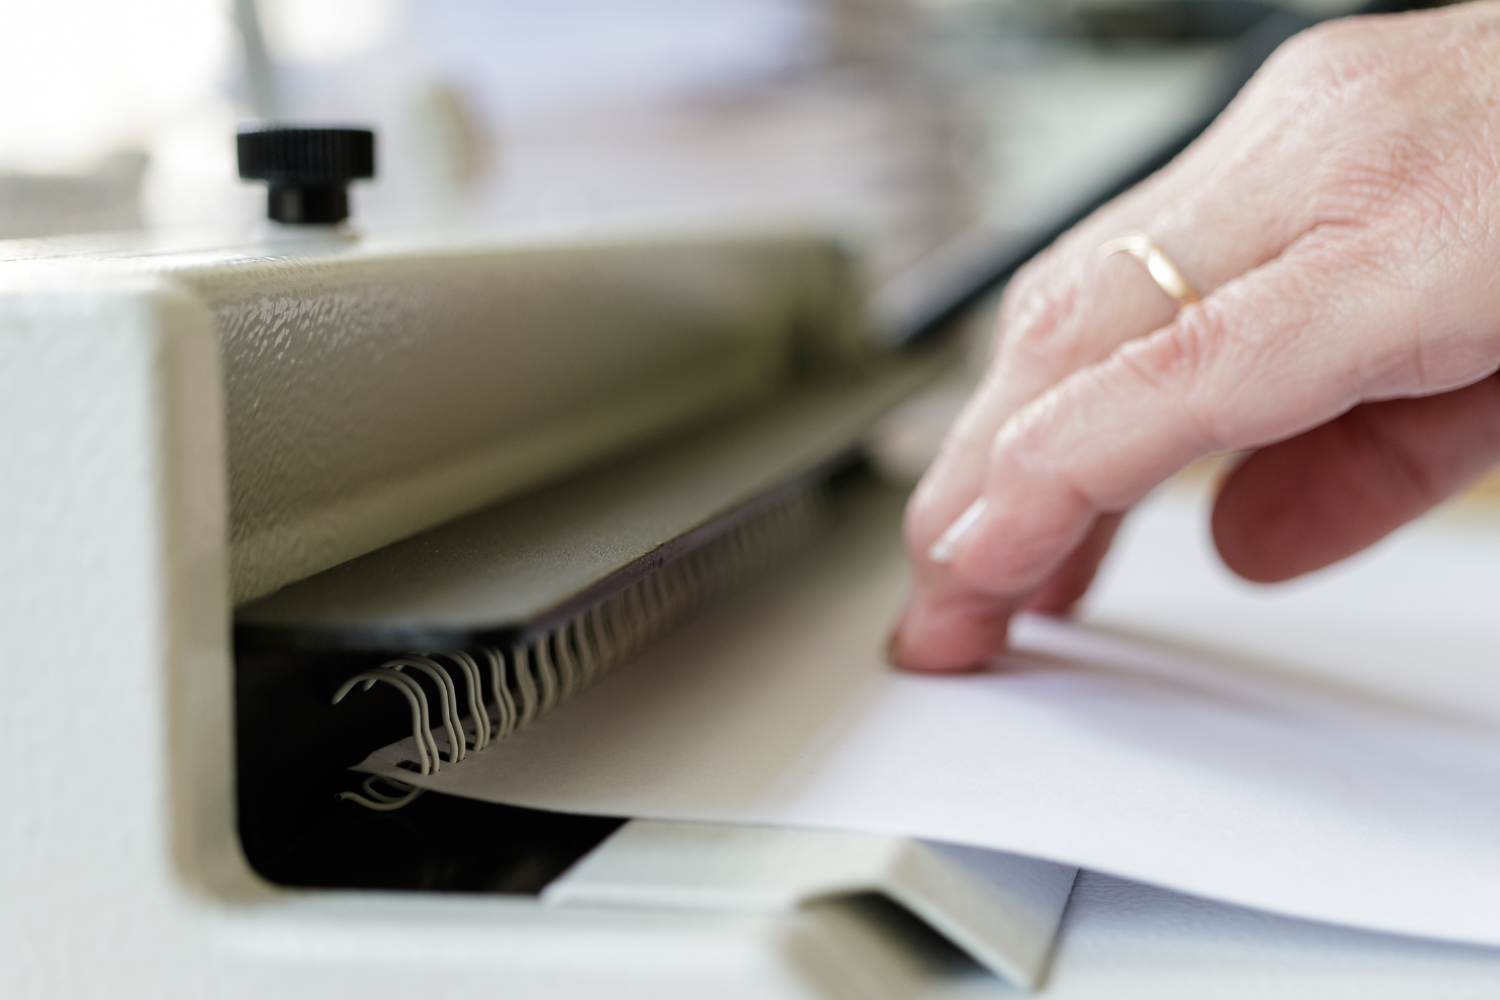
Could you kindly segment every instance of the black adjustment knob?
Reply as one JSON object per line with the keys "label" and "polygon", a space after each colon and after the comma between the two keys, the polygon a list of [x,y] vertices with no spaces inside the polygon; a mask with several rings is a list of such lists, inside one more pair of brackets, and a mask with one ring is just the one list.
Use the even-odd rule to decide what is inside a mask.
{"label": "black adjustment knob", "polygon": [[370,130],[343,128],[301,128],[261,126],[241,130],[236,137],[240,178],[268,181],[268,215],[271,220],[286,223],[338,223],[349,217],[347,187],[352,180],[374,177],[374,134]]}

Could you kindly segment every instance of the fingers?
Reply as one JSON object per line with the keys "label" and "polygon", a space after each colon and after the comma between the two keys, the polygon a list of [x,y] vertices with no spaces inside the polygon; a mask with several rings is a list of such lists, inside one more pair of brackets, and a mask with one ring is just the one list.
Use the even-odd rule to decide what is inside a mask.
{"label": "fingers", "polygon": [[[912,500],[913,545],[925,550],[940,532],[979,492],[984,474],[984,458],[995,432],[1011,414],[1071,372],[1105,358],[1120,342],[1147,334],[1172,319],[1176,305],[1153,282],[1138,263],[1123,255],[1100,258],[1097,246],[1127,227],[1125,219],[1149,216],[1153,206],[1118,205],[1057,245],[1015,280],[1002,307],[996,355],[985,381],[963,412]],[[1181,264],[1202,291],[1218,284],[1220,265],[1205,268]],[[1225,259],[1223,269],[1238,266],[1239,260]],[[1158,237],[1170,248],[1172,236]],[[1198,260],[1196,249],[1185,259]]]}
{"label": "fingers", "polygon": [[1436,396],[1363,405],[1325,425],[1255,452],[1230,475],[1221,488],[1213,516],[1214,539],[1223,559],[1237,574],[1256,582],[1276,582],[1318,569],[1358,552],[1463,488],[1500,461],[1500,380],[1493,376],[1465,388]]}
{"label": "fingers", "polygon": [[[1228,285],[1154,334],[1125,343],[1106,359],[1074,373],[1015,414],[995,437],[987,457],[982,510],[950,547],[951,560],[928,575],[943,585],[921,588],[901,626],[900,651],[917,655],[915,636],[946,630],[946,637],[912,664],[925,669],[963,668],[999,650],[1003,618],[1028,593],[1050,578],[1088,535],[1098,516],[1123,511],[1165,478],[1195,458],[1221,450],[1238,450],[1285,438],[1333,418],[1358,402],[1370,372],[1395,367],[1384,356],[1399,348],[1409,317],[1386,296],[1383,310],[1372,306],[1386,278],[1340,270],[1348,256],[1314,248],[1294,251]],[[1351,370],[1347,338],[1313,336],[1324,329],[1359,329],[1367,337],[1357,370]]]}
{"label": "fingers", "polygon": [[[1224,178],[1189,177],[1203,170],[1190,163],[1168,171],[1113,203],[1062,240],[1013,282],[1002,311],[999,349],[985,381],[961,415],[908,506],[905,531],[917,581],[916,593],[893,639],[893,661],[919,670],[971,666],[1001,646],[1014,601],[979,600],[925,557],[929,548],[982,491],[995,434],[1009,417],[1071,373],[1106,359],[1121,343],[1150,333],[1171,320],[1177,308],[1136,262],[1122,255],[1102,259],[1096,250],[1104,241],[1146,221],[1200,293],[1207,293],[1233,277],[1277,255],[1298,230],[1297,212],[1272,210],[1274,199],[1255,195],[1266,182],[1242,177],[1238,184],[1258,213],[1216,196]],[[1119,518],[1108,517],[1032,602],[1034,608],[1057,614],[1081,597],[1111,541]],[[1221,150],[1212,170],[1232,173],[1236,157]],[[1172,192],[1203,190],[1195,201]],[[1238,159],[1253,165],[1257,158],[1245,154]],[[970,623],[947,631],[948,622]]]}
{"label": "fingers", "polygon": [[1023,609],[1044,614],[1059,615],[1067,613],[1086,593],[1123,520],[1123,514],[1115,513],[1098,517],[1084,539],[1044,581],[1022,603]]}
{"label": "fingers", "polygon": [[1016,608],[1016,602],[975,590],[950,578],[938,577],[928,585],[915,590],[902,612],[899,625],[890,641],[889,658],[892,663],[908,670],[925,671],[950,671],[978,668],[992,654],[1004,646],[1009,619]]}
{"label": "fingers", "polygon": [[1314,147],[1287,150],[1286,129],[1253,106],[1230,112],[1198,145],[1151,180],[1097,212],[1015,277],[1002,304],[996,351],[988,376],[958,421],[912,499],[908,533],[913,556],[925,551],[981,490],[989,444],[1006,419],[1072,372],[1103,360],[1122,343],[1158,330],[1175,316],[1175,305],[1136,262],[1123,255],[1099,258],[1099,245],[1129,229],[1145,228],[1171,256],[1200,294],[1208,295],[1219,286],[1276,257],[1319,219],[1317,201],[1287,190],[1286,177],[1300,172],[1299,161],[1321,155]]}
{"label": "fingers", "polygon": [[996,431],[1010,415],[1070,372],[1106,357],[1120,341],[1145,334],[1170,320],[1175,306],[1131,260],[1122,256],[1101,260],[1094,250],[1108,235],[1087,246],[1076,236],[1058,245],[1014,282],[1000,313],[997,352],[986,378],[960,416],[913,497],[908,522],[913,552],[925,551],[940,533],[981,490],[987,452]]}
{"label": "fingers", "polygon": [[[1009,618],[1018,605],[1015,601],[998,601],[991,595],[968,588],[941,575],[928,586],[916,590],[902,614],[903,625],[892,635],[889,660],[909,670],[938,671],[977,667],[1004,645]],[[1045,584],[1024,602],[1024,608],[1046,614],[1064,614],[1085,593],[1122,520],[1121,514],[1100,516],[1086,537]]]}
{"label": "fingers", "polygon": [[1372,349],[1380,338],[1375,321],[1359,322],[1356,309],[1364,290],[1340,285],[1338,302],[1300,255],[1288,255],[1232,284],[1151,336],[1126,343],[1106,360],[1072,375],[1009,420],[992,445],[984,494],[988,507],[952,560],[951,571],[972,586],[996,594],[1019,594],[1038,584],[1082,536],[1096,514],[1123,510],[1190,460],[1218,451],[1244,449],[1295,434],[1332,418],[1359,401],[1360,375],[1343,370],[1348,362],[1335,343],[1319,351],[1312,333],[1322,324],[1340,319],[1370,333]]}

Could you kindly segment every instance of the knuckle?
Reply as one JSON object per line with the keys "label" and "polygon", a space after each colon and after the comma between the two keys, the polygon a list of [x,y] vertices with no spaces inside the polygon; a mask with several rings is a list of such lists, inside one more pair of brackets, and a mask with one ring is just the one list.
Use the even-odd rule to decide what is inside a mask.
{"label": "knuckle", "polygon": [[[1386,21],[1356,18],[1326,22],[1293,37],[1272,56],[1256,83],[1262,106],[1272,106],[1282,134],[1309,166],[1304,182],[1316,216],[1322,222],[1356,227],[1409,201],[1417,189],[1435,190],[1445,164],[1463,159],[1453,155],[1464,141],[1460,134],[1443,134],[1442,116],[1432,114],[1431,101],[1439,101],[1450,109],[1467,100],[1463,80],[1456,80],[1449,65],[1458,59],[1441,44],[1405,45]],[[1483,117],[1470,114],[1457,116],[1469,122]]]}
{"label": "knuckle", "polygon": [[1379,71],[1387,60],[1389,46],[1380,44],[1367,23],[1357,19],[1338,19],[1323,22],[1292,37],[1279,48],[1268,63],[1268,71],[1273,77],[1290,78],[1304,86],[1310,84],[1325,89],[1342,89]]}
{"label": "knuckle", "polygon": [[1199,305],[1184,309],[1175,323],[1156,334],[1125,343],[1118,351],[1119,360],[1130,372],[1156,390],[1171,391],[1194,378],[1204,365],[1213,341],[1220,336],[1222,324],[1214,311]]}
{"label": "knuckle", "polygon": [[1202,392],[1207,372],[1232,335],[1221,312],[1206,303],[1184,308],[1176,323],[1154,335],[1122,345],[1116,356],[1127,375],[1145,386],[1148,392],[1160,396],[1176,409],[1181,419],[1177,422],[1192,438],[1193,448],[1207,452],[1221,449],[1221,435],[1215,428],[1211,399]]}
{"label": "knuckle", "polygon": [[1052,279],[1050,269],[1045,268],[1045,261],[1031,264],[1014,278],[1003,299],[1000,314],[999,348],[1017,360],[1025,360],[1049,353],[1055,348],[1059,332],[1075,312],[1078,304],[1076,292],[1067,285]]}
{"label": "knuckle", "polygon": [[1030,469],[1038,466],[1037,458],[1045,453],[1047,442],[1060,416],[1059,387],[1053,387],[1010,417],[994,434],[989,445],[989,464],[991,468],[1013,468]]}
{"label": "knuckle", "polygon": [[1430,70],[1422,53],[1412,54],[1411,46],[1393,45],[1384,28],[1375,28],[1357,18],[1325,22],[1292,37],[1273,53],[1255,79],[1254,90],[1262,108],[1266,108],[1295,135],[1324,149],[1330,147],[1329,133],[1338,133],[1357,145],[1357,137],[1368,131],[1367,123],[1381,120],[1396,103],[1408,77]]}

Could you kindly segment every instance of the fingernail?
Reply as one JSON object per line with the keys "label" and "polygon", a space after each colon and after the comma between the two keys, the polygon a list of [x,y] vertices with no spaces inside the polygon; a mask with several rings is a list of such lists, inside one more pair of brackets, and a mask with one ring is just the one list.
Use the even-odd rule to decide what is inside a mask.
{"label": "fingernail", "polygon": [[984,514],[987,507],[987,501],[983,496],[971,504],[943,533],[928,551],[928,557],[931,562],[941,565],[950,564],[956,556],[960,543]]}

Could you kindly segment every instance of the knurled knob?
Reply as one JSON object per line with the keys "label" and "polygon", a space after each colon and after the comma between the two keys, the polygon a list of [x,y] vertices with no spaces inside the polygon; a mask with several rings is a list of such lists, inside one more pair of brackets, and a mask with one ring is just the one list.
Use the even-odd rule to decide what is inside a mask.
{"label": "knurled knob", "polygon": [[374,177],[374,134],[370,130],[347,128],[297,128],[269,125],[242,129],[236,137],[240,178],[268,181],[268,215],[272,220],[285,223],[338,223],[349,216],[347,188],[350,181]]}

